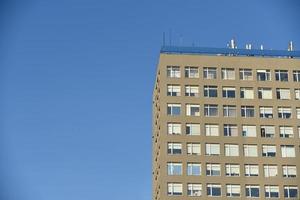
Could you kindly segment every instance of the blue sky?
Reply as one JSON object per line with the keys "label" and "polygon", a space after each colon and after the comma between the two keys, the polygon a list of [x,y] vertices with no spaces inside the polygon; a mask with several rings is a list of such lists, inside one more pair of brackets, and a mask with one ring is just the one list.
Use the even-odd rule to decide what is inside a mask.
{"label": "blue sky", "polygon": [[157,1],[131,0],[127,1],[115,0],[1,0],[0,5],[0,199],[13,200],[94,200],[98,199],[123,200],[151,200],[151,121],[152,91],[160,46],[162,42],[162,33],[172,31],[172,43],[176,44],[215,47],[225,47],[227,42],[234,36],[237,40],[239,47],[244,47],[245,43],[252,43],[255,48],[262,44],[269,49],[286,49],[289,40],[293,40],[296,48],[300,47],[299,0],[234,0],[230,1],[210,0],[163,0]]}

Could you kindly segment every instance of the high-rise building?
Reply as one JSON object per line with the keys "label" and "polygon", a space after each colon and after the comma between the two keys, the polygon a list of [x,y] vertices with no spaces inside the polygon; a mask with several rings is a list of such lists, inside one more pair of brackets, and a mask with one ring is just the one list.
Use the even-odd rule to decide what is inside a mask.
{"label": "high-rise building", "polygon": [[153,97],[153,200],[223,199],[234,197],[241,199],[265,199],[269,198],[286,199],[298,199],[300,183],[300,51],[262,50],[251,49],[251,45],[244,49],[237,49],[233,43],[231,48],[169,47],[164,45],[161,49]]}

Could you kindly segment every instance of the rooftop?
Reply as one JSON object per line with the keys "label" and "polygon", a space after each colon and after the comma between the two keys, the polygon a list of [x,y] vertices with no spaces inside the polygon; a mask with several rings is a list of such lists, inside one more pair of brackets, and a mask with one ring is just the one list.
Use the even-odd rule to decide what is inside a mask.
{"label": "rooftop", "polygon": [[196,54],[209,55],[230,56],[245,56],[266,57],[287,58],[293,58],[300,59],[300,51],[277,50],[271,50],[249,49],[227,48],[221,48],[201,47],[197,47],[177,46],[162,46],[160,52],[160,53],[169,54]]}

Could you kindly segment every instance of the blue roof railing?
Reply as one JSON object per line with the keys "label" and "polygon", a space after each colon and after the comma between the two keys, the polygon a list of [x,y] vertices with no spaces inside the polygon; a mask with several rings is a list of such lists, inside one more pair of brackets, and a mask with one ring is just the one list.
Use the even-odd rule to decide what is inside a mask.
{"label": "blue roof railing", "polygon": [[160,51],[161,53],[172,54],[194,54],[215,55],[222,55],[247,56],[251,56],[272,57],[281,57],[296,58],[300,59],[300,51],[275,50],[269,50],[247,49],[241,49],[221,48],[199,47],[191,47],[169,46],[162,46]]}

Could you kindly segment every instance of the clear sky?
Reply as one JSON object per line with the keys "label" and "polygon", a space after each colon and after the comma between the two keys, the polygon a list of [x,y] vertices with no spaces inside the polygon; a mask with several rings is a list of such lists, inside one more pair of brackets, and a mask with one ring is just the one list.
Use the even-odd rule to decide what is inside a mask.
{"label": "clear sky", "polygon": [[151,122],[152,90],[155,78],[155,71],[162,39],[162,33],[172,31],[172,43],[192,46],[223,47],[234,36],[239,47],[244,47],[246,43],[252,43],[255,48],[262,44],[269,49],[286,49],[289,40],[293,40],[296,48],[300,49],[300,4],[298,0],[176,0],[4,0],[0,0],[0,199],[13,200],[151,200]]}

